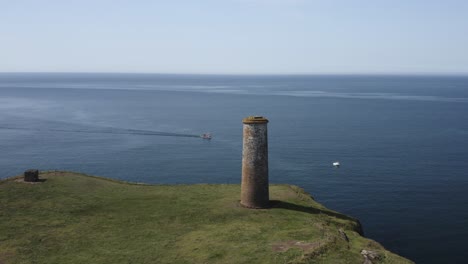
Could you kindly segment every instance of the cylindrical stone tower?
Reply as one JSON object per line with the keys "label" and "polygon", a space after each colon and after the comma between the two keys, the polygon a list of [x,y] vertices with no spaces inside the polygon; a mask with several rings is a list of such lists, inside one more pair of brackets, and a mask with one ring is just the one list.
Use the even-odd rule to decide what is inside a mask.
{"label": "cylindrical stone tower", "polygon": [[240,200],[241,205],[250,208],[265,208],[269,207],[269,192],[268,169],[268,153],[267,130],[267,126],[268,120],[261,116],[251,116],[243,119],[243,142],[242,165],[241,202]]}

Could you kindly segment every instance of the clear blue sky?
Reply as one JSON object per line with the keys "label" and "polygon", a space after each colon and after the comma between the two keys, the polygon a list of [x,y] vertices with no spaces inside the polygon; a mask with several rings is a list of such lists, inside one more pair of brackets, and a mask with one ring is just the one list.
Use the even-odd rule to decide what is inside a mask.
{"label": "clear blue sky", "polygon": [[91,0],[0,0],[0,72],[36,71],[47,72],[143,72],[170,73],[243,73],[256,74],[327,73],[457,73],[468,74],[468,0],[341,0],[219,0],[207,1]]}

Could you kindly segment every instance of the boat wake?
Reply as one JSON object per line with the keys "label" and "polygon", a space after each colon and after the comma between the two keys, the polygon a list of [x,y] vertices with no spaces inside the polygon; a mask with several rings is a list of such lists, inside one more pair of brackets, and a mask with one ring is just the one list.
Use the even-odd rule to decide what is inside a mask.
{"label": "boat wake", "polygon": [[101,134],[113,134],[132,135],[155,136],[185,137],[189,137],[200,138],[200,135],[188,134],[180,133],[166,132],[146,130],[129,129],[106,127],[102,128],[82,129],[67,129],[45,128],[38,128],[18,127],[14,127],[0,126],[0,129],[7,130],[16,130],[39,131],[53,132],[76,133]]}

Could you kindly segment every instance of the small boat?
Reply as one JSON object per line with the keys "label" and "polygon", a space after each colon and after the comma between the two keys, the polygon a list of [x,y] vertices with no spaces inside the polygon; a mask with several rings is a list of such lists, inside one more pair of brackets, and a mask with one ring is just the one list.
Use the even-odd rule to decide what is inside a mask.
{"label": "small boat", "polygon": [[212,138],[211,134],[209,133],[205,133],[200,136],[203,140],[204,139],[211,140]]}
{"label": "small boat", "polygon": [[340,167],[340,163],[337,161],[332,163],[334,167]]}

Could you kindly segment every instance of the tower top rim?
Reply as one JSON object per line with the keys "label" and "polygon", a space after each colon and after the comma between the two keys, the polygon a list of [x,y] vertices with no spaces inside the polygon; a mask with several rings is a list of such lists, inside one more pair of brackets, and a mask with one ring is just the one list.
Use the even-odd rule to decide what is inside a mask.
{"label": "tower top rim", "polygon": [[245,124],[261,124],[268,123],[269,121],[269,120],[262,116],[250,116],[245,118],[241,121]]}

